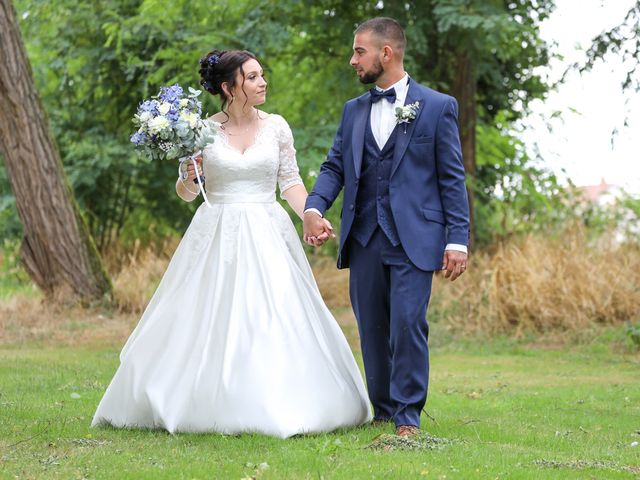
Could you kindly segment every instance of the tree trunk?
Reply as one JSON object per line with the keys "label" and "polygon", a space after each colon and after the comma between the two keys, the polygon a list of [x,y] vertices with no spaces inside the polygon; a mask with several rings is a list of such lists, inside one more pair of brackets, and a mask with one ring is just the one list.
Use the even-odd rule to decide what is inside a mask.
{"label": "tree trunk", "polygon": [[470,216],[470,241],[469,246],[471,250],[475,243],[476,231],[474,205],[474,194],[472,186],[476,176],[476,130],[477,118],[476,103],[477,81],[476,81],[473,61],[468,51],[462,50],[457,53],[455,75],[451,93],[457,99],[459,106],[459,120],[462,152],[465,171],[467,176],[471,180],[471,184],[467,186]]}
{"label": "tree trunk", "polygon": [[16,206],[24,228],[24,236],[21,251],[22,260],[28,274],[43,291],[49,294],[62,287],[68,286],[77,295],[85,299],[99,299],[111,292],[111,285],[96,248],[77,206],[64,173],[61,160],[49,130],[46,116],[39,99],[18,26],[15,10],[10,0],[0,0],[0,147],[4,157],[10,183],[16,199]]}

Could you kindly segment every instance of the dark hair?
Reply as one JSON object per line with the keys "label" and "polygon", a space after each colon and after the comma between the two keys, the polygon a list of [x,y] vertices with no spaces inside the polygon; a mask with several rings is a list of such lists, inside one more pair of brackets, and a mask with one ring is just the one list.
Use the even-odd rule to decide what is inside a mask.
{"label": "dark hair", "polygon": [[228,104],[229,98],[222,88],[222,84],[226,82],[230,90],[236,86],[236,77],[239,70],[244,78],[244,73],[242,66],[245,62],[251,59],[257,60],[256,56],[250,52],[242,50],[229,50],[223,51],[217,50],[213,50],[200,59],[200,66],[199,73],[201,77],[200,83],[204,89],[213,95],[220,95],[222,102],[222,110]]}
{"label": "dark hair", "polygon": [[406,47],[406,37],[403,29],[399,23],[394,19],[389,17],[377,17],[366,21],[358,26],[354,33],[355,34],[366,32],[373,32],[374,35],[384,42],[388,42],[399,51],[402,56]]}

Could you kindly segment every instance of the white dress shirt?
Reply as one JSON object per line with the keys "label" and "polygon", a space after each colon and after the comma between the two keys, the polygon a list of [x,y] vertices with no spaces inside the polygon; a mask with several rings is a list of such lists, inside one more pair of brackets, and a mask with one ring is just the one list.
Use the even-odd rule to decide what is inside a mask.
{"label": "white dress shirt", "polygon": [[[395,88],[396,98],[394,103],[390,102],[384,98],[372,104],[370,115],[370,123],[373,134],[379,148],[382,149],[396,126],[396,121],[395,108],[404,106],[408,90],[408,74],[405,73],[402,79],[397,82],[386,89],[383,89],[377,86],[375,88],[382,92]],[[459,244],[447,244],[444,250],[453,250],[467,253],[467,246]],[[309,208],[304,212],[312,211],[322,216],[320,212],[314,208]]]}
{"label": "white dress shirt", "polygon": [[408,89],[408,75],[405,73],[404,77],[399,81],[386,89],[382,89],[376,86],[376,90],[383,92],[391,89],[395,89],[396,97],[395,103],[391,103],[387,99],[383,98],[372,104],[370,115],[370,123],[373,134],[379,148],[382,149],[391,135],[396,125],[396,121],[395,108],[404,106]]}

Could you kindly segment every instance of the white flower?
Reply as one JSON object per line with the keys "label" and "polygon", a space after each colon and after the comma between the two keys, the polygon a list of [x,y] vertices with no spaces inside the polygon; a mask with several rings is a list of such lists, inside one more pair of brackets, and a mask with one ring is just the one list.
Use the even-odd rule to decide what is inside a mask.
{"label": "white flower", "polygon": [[170,103],[166,102],[163,102],[158,108],[159,113],[162,115],[163,115],[167,114],[170,110],[172,105]]}
{"label": "white flower", "polygon": [[167,152],[173,148],[174,148],[175,145],[173,143],[169,142],[168,142],[163,141],[159,142],[158,146],[162,151]]}
{"label": "white flower", "polygon": [[150,112],[145,111],[138,115],[138,118],[141,123],[146,123],[150,121],[153,117],[152,113]]}
{"label": "white flower", "polygon": [[197,114],[189,112],[183,111],[180,114],[180,118],[189,124],[189,125],[193,130],[198,124],[199,118]]}
{"label": "white flower", "polygon": [[416,103],[406,105],[402,107],[397,107],[395,111],[396,113],[396,123],[408,123],[416,118],[417,112],[419,108],[419,102],[414,102]]}
{"label": "white flower", "polygon": [[189,102],[189,100],[187,99],[181,99],[179,104],[181,108],[183,108],[187,106]]}
{"label": "white flower", "polygon": [[155,134],[159,133],[170,126],[170,123],[168,119],[162,116],[158,116],[149,121],[148,126],[150,134]]}
{"label": "white flower", "polygon": [[395,109],[396,119],[396,123],[400,124],[404,123],[404,132],[406,135],[407,129],[407,124],[411,121],[415,119],[419,108],[419,102],[414,102],[416,103],[406,105]]}

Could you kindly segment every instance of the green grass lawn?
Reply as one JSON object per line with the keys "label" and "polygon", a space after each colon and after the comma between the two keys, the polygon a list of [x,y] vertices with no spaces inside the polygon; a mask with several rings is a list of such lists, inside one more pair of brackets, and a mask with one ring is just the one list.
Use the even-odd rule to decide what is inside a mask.
{"label": "green grass lawn", "polygon": [[302,479],[403,478],[450,479],[543,478],[562,479],[639,478],[640,470],[640,432],[640,356],[602,343],[551,351],[507,342],[483,343],[482,348],[469,341],[432,348],[431,388],[423,428],[433,436],[404,444],[391,435],[392,427],[370,426],[284,440],[255,435],[185,434],[171,435],[158,431],[130,431],[107,428],[92,429],[89,425],[95,409],[118,364],[118,349],[111,345],[72,347],[38,343],[0,346],[0,478],[130,479],[215,479],[219,478]]}

